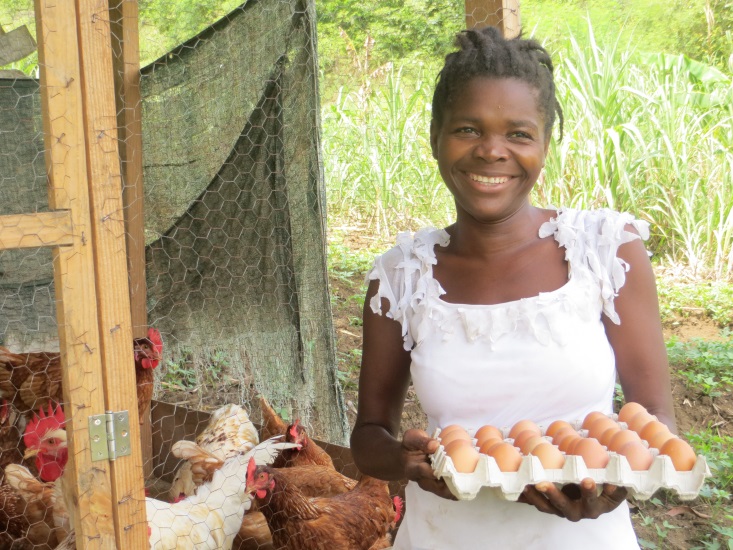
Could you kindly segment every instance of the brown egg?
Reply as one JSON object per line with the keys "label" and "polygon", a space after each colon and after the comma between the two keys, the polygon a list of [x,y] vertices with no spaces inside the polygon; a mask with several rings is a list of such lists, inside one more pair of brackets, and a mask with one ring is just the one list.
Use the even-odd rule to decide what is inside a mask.
{"label": "brown egg", "polygon": [[513,425],[509,433],[509,438],[514,438],[521,432],[525,430],[530,429],[535,431],[537,435],[541,435],[541,431],[537,424],[530,420],[521,420]]}
{"label": "brown egg", "polygon": [[641,411],[632,417],[627,423],[629,428],[639,433],[643,428],[646,424],[657,419],[654,416],[645,411]]}
{"label": "brown egg", "polygon": [[447,435],[443,437],[443,433],[439,434],[440,442],[444,447],[448,445],[454,441],[459,439],[464,440],[471,442],[471,437],[464,429],[457,430],[450,431]]}
{"label": "brown egg", "polygon": [[693,467],[696,461],[696,456],[694,451],[688,443],[678,438],[674,438],[667,441],[660,450],[660,454],[669,456],[674,466],[677,471],[690,471]]}
{"label": "brown egg", "polygon": [[497,428],[491,425],[484,425],[475,432],[474,437],[476,439],[479,446],[488,438],[494,438],[503,439],[503,435],[501,431]]}
{"label": "brown egg", "polygon": [[630,441],[641,441],[641,440],[638,434],[632,430],[628,429],[624,429],[626,430],[621,430],[612,436],[607,446],[610,451],[618,452],[622,446]]}
{"label": "brown egg", "polygon": [[545,441],[537,445],[532,449],[531,454],[538,457],[543,467],[547,469],[559,469],[563,467],[565,460],[565,458],[557,447]]}
{"label": "brown egg", "polygon": [[610,442],[612,437],[622,429],[616,423],[616,425],[608,428],[604,431],[598,439],[600,443],[610,449]]}
{"label": "brown egg", "polygon": [[604,417],[599,417],[592,421],[588,429],[588,436],[594,438],[599,439],[600,437],[606,429],[618,426],[616,422],[607,416],[602,416]]}
{"label": "brown egg", "polygon": [[607,450],[594,438],[583,438],[575,444],[572,450],[572,454],[583,457],[586,467],[593,469],[605,468],[610,459]]}
{"label": "brown egg", "polygon": [[463,440],[454,440],[446,449],[446,453],[452,460],[455,468],[458,472],[465,473],[473,473],[479,460],[479,453],[470,442]]}
{"label": "brown egg", "polygon": [[653,436],[647,440],[650,447],[659,450],[665,443],[671,439],[676,438],[677,436],[668,431],[659,431]]}
{"label": "brown egg", "polygon": [[522,457],[518,449],[506,442],[502,442],[501,444],[495,446],[490,450],[490,454],[496,461],[499,468],[502,472],[517,472],[522,462]]}
{"label": "brown egg", "polygon": [[579,436],[577,431],[571,427],[563,427],[556,431],[552,439],[554,444],[557,445],[567,436],[570,435]]}
{"label": "brown egg", "polygon": [[598,418],[607,418],[607,415],[601,412],[597,411],[592,411],[586,415],[582,423],[582,429],[589,429],[591,424]]}
{"label": "brown egg", "polygon": [[570,434],[562,439],[557,445],[560,451],[564,452],[567,454],[573,454],[574,447],[577,443],[583,439],[581,436],[577,434]]}
{"label": "brown egg", "polygon": [[618,416],[618,421],[628,423],[631,418],[635,415],[640,412],[647,412],[645,408],[638,403],[633,402],[629,402],[624,405],[619,411]]}
{"label": "brown egg", "polygon": [[438,437],[442,437],[441,438],[446,436],[453,431],[457,430],[466,431],[461,425],[457,424],[451,424],[441,429],[440,434],[439,432]]}
{"label": "brown egg", "polygon": [[663,423],[657,420],[653,420],[645,425],[644,426],[639,433],[641,438],[648,441],[659,432],[669,432],[669,428]]}
{"label": "brown egg", "polygon": [[490,454],[490,449],[494,446],[504,441],[502,439],[494,438],[486,438],[480,446],[479,451],[480,453],[488,455]]}
{"label": "brown egg", "polygon": [[653,461],[653,456],[649,450],[639,441],[629,441],[621,447],[618,453],[621,455],[625,456],[632,470],[637,471],[644,471],[649,469]]}
{"label": "brown egg", "polygon": [[513,443],[513,445],[521,450],[524,446],[525,442],[530,438],[535,437],[540,437],[534,430],[528,429],[522,431],[515,436]]}
{"label": "brown egg", "polygon": [[562,420],[556,420],[551,423],[547,428],[545,434],[547,436],[553,438],[560,430],[564,428],[568,428],[574,431],[573,426],[569,422]]}
{"label": "brown egg", "polygon": [[534,435],[525,441],[522,447],[520,447],[521,452],[525,455],[529,455],[536,446],[545,443],[549,442],[541,436]]}

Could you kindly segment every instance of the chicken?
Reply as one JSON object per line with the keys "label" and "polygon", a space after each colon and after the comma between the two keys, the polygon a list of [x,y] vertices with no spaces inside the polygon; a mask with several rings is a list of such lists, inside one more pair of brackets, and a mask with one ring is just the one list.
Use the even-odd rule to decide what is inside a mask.
{"label": "chicken", "polygon": [[22,463],[25,447],[22,436],[26,423],[26,418],[10,403],[5,399],[0,406],[0,468],[3,472],[8,463]]}
{"label": "chicken", "polygon": [[[38,480],[26,467],[16,464],[9,464],[5,471],[7,486],[12,488],[17,496],[23,501],[22,516],[29,524],[23,535],[28,540],[36,544],[46,543],[52,548],[56,546],[57,541],[67,536],[67,531],[57,529],[56,525],[55,502],[60,496],[55,483],[46,483]],[[65,505],[59,505],[59,510],[65,510]]]}
{"label": "chicken", "polygon": [[213,548],[229,550],[235,536],[240,529],[245,512],[251,507],[252,498],[246,490],[248,464],[267,464],[272,462],[280,451],[295,445],[270,439],[261,443],[245,454],[238,454],[226,460],[219,470],[213,473],[212,479],[198,487],[195,494],[172,504],[150,498],[145,499],[150,535],[150,549],[157,550],[179,548],[196,549]]}
{"label": "chicken", "polygon": [[[284,469],[283,474],[290,482],[299,487],[306,496],[331,496],[343,493],[354,488],[357,482],[339,473],[334,469],[326,466],[316,465],[303,465]],[[177,457],[186,459],[191,465],[191,471],[193,482],[198,485],[211,478],[214,472],[221,468],[223,461],[216,456],[201,448],[191,441],[177,441],[172,448],[172,453]],[[254,510],[245,515],[239,533],[235,539],[233,548],[240,550],[259,549],[272,543],[272,538],[266,522],[261,513]]]}
{"label": "chicken", "polygon": [[[0,545],[1,548],[23,548],[21,541],[30,545],[37,544],[37,548],[53,548],[57,540],[48,504],[50,486],[36,479],[33,472],[21,464],[7,463],[4,469],[5,482],[0,487],[0,533],[10,534],[15,541],[12,546]],[[26,427],[23,437],[26,448],[25,455],[20,458],[36,458],[32,469],[44,477],[45,481],[52,481],[58,479],[64,469],[68,455],[66,433],[63,427],[65,419],[62,409],[58,405],[55,409],[49,404],[47,413],[42,408]],[[0,536],[0,543],[4,542]]]}
{"label": "chicken", "polygon": [[163,348],[163,344],[160,333],[157,329],[149,328],[147,338],[134,339],[134,355],[139,421],[142,425],[145,416],[150,414],[150,405],[152,400],[154,384],[154,369],[157,368],[162,357]]}
{"label": "chicken", "polygon": [[298,444],[295,448],[283,452],[276,460],[273,466],[278,468],[310,464],[317,464],[334,468],[333,462],[329,454],[309,437],[304,427],[300,425],[300,421],[296,419],[294,423],[287,425],[264,398],[260,397],[260,407],[263,419],[263,437],[270,437],[284,433],[286,441]]}
{"label": "chicken", "polygon": [[369,550],[376,542],[385,537],[395,517],[395,512],[386,482],[364,475],[351,491],[332,497],[308,497],[295,485],[287,480],[284,471],[268,466],[256,466],[249,463],[247,478],[247,491],[253,495],[266,519],[272,533],[274,547],[289,550],[326,550],[336,548],[347,550]]}
{"label": "chicken", "polygon": [[54,409],[49,402],[47,412],[40,408],[38,415],[34,415],[32,420],[27,426],[23,438],[26,448],[24,459],[35,457],[35,464],[39,477],[44,481],[54,481],[60,477],[63,472],[68,459],[67,433],[64,427],[65,423],[65,416],[62,408],[57,405]]}
{"label": "chicken", "polygon": [[[22,413],[33,411],[41,407],[46,407],[50,402],[63,403],[61,362],[59,353],[47,352],[12,353],[7,348],[0,346],[0,397],[8,400]],[[158,330],[150,328],[146,338],[137,339],[133,341],[137,385],[138,389],[138,410],[141,417],[150,405],[153,389],[153,371],[159,364],[162,352],[162,342]]]}
{"label": "chicken", "polygon": [[[196,487],[202,483],[211,479],[211,473],[221,467],[222,463],[234,455],[249,451],[259,443],[259,439],[256,427],[252,423],[246,410],[237,404],[229,404],[220,408],[213,413],[206,428],[197,436],[195,448],[188,448],[186,456],[177,453],[179,449],[183,449],[184,444],[190,446],[192,442],[177,442],[172,451],[178,457],[187,459],[176,473],[169,492],[171,502],[181,497],[193,495]],[[196,461],[197,449],[204,451],[200,459]]]}

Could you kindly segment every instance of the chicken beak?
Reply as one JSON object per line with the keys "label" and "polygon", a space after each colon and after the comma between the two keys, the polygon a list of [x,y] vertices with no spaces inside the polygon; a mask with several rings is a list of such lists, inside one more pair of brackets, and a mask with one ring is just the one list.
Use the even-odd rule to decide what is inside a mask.
{"label": "chicken beak", "polygon": [[30,447],[32,448],[27,448],[24,454],[24,459],[28,459],[37,456],[41,451],[40,449],[35,447]]}

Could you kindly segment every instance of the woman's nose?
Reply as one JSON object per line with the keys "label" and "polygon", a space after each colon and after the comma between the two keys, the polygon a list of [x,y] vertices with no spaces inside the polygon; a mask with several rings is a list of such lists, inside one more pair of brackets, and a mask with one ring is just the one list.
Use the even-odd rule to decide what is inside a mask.
{"label": "woman's nose", "polygon": [[509,154],[506,144],[501,136],[489,135],[485,135],[477,144],[474,150],[474,154],[479,158],[486,160],[488,162],[494,162],[500,160],[505,160]]}

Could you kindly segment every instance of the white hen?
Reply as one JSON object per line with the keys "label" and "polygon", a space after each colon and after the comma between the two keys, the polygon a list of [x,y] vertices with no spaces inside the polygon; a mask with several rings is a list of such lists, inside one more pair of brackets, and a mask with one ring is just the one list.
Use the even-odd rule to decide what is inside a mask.
{"label": "white hen", "polygon": [[246,494],[247,466],[250,458],[254,457],[256,464],[271,464],[282,449],[294,448],[295,444],[279,442],[280,437],[267,440],[245,454],[240,454],[227,459],[219,470],[213,473],[212,479],[198,487],[196,494],[172,504],[150,498],[146,499],[147,518],[150,530],[150,549],[155,550],[231,549],[234,537],[239,531],[244,514],[250,508],[252,497]]}

